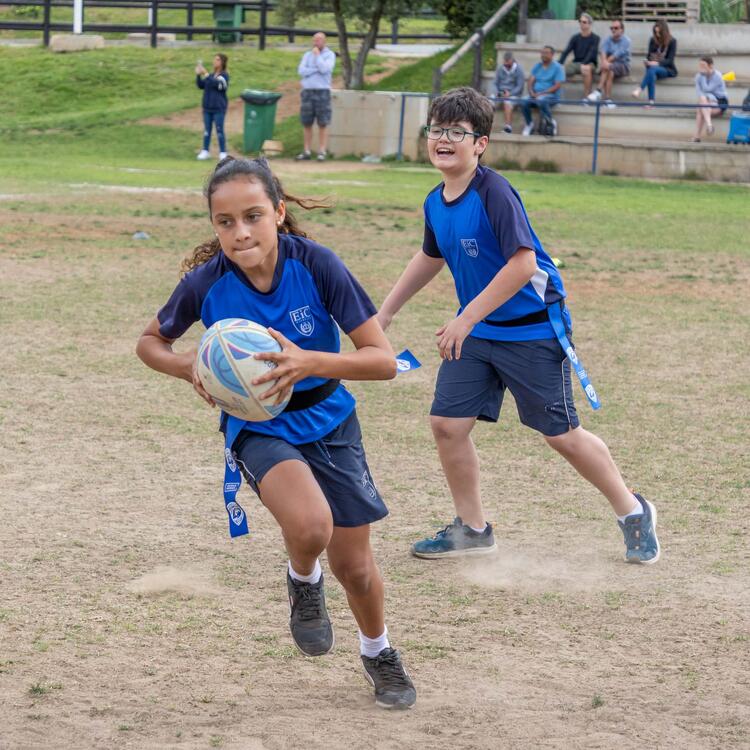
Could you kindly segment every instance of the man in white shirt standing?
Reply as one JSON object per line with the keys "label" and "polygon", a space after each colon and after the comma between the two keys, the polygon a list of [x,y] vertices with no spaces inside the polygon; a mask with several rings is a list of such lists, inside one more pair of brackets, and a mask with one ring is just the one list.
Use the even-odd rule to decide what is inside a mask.
{"label": "man in white shirt standing", "polygon": [[319,150],[317,156],[318,161],[325,161],[327,153],[327,127],[331,119],[331,90],[332,72],[335,65],[335,53],[326,46],[326,35],[319,31],[313,37],[313,48],[305,53],[298,67],[298,73],[301,78],[301,106],[300,117],[304,132],[304,150],[295,158],[300,161],[311,159],[311,147],[313,131],[313,124],[317,121],[319,132]]}

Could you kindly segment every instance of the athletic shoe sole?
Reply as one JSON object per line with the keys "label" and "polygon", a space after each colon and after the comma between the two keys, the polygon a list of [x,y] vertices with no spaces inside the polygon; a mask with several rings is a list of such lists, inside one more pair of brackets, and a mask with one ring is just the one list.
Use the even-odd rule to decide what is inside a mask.
{"label": "athletic shoe sole", "polygon": [[[295,639],[292,633],[292,639],[295,646],[300,653],[301,654],[306,657],[313,658],[326,655],[332,652],[335,646],[335,630],[332,630],[332,642],[330,647],[327,651],[320,653],[313,654],[305,652]],[[291,627],[290,632],[291,634]]]}
{"label": "athletic shoe sole", "polygon": [[652,519],[652,523],[654,538],[656,542],[657,551],[655,556],[651,560],[628,559],[626,556],[626,560],[629,564],[650,565],[656,563],[660,558],[660,545],[656,534],[657,518],[657,512],[655,507],[651,502],[644,498],[644,499],[650,510]]}
{"label": "athletic shoe sole", "polygon": [[412,555],[424,559],[433,559],[457,557],[472,556],[480,556],[495,553],[498,545],[494,544],[489,547],[482,547],[470,548],[459,550],[453,550],[444,552],[428,553],[419,552],[412,549]]}
{"label": "athletic shoe sole", "polygon": [[[412,708],[414,704],[409,705],[401,703],[391,704],[380,702],[376,695],[375,701],[375,705],[383,709],[404,710],[408,710]],[[364,676],[372,687],[375,688],[374,680],[366,670],[363,670]]]}

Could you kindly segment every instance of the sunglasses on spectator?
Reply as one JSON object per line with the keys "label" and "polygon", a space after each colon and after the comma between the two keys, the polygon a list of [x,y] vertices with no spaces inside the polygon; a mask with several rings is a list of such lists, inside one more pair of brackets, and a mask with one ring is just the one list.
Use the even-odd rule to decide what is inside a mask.
{"label": "sunglasses on spectator", "polygon": [[612,31],[619,30],[621,29],[621,27],[617,25],[615,26],[610,26],[610,30]]}

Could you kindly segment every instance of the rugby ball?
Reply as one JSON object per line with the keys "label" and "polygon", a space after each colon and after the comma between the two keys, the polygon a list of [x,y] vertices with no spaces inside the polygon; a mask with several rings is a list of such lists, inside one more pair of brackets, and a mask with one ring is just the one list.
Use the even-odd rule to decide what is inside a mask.
{"label": "rugby ball", "polygon": [[291,389],[282,403],[276,404],[277,394],[261,401],[260,395],[270,389],[276,381],[268,381],[256,386],[251,383],[254,379],[277,367],[273,362],[255,359],[253,355],[259,352],[281,352],[281,347],[264,326],[248,320],[237,318],[229,318],[218,321],[208,328],[201,339],[198,355],[197,372],[202,385],[224,412],[244,420],[258,422],[270,420],[282,412],[289,401]]}

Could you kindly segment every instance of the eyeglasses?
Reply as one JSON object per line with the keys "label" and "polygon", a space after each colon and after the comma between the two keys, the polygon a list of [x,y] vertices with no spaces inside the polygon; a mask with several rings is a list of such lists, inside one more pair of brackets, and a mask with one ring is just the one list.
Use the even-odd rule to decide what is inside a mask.
{"label": "eyeglasses", "polygon": [[481,137],[480,133],[465,130],[461,128],[454,127],[448,128],[444,128],[437,126],[424,126],[423,131],[426,137],[431,140],[439,140],[445,133],[450,142],[457,143],[463,142],[466,136],[469,135],[476,137]]}

